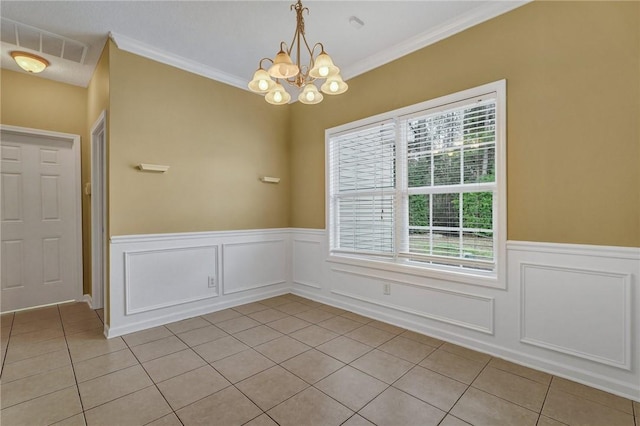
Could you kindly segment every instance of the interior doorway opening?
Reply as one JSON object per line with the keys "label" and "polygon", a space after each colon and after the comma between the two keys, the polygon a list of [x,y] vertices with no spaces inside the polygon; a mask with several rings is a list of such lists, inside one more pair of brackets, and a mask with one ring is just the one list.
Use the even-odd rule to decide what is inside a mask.
{"label": "interior doorway opening", "polygon": [[106,111],[103,111],[93,126],[91,132],[91,206],[91,236],[92,296],[91,303],[93,309],[104,308],[107,271],[106,267],[107,263],[106,206]]}

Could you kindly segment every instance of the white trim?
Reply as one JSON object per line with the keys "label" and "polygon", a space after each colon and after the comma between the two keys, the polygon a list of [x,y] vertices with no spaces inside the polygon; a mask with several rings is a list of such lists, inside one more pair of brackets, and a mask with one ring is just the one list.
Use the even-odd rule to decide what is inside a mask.
{"label": "white trim", "polygon": [[467,29],[524,5],[533,0],[505,1],[491,2],[486,5],[473,9],[466,13],[427,31],[417,35],[368,57],[357,63],[344,68],[342,74],[346,80],[367,72],[423,48],[461,32]]}
{"label": "white trim", "polygon": [[[487,302],[489,307],[489,327],[485,328],[472,323],[460,321],[450,318],[429,314],[390,303],[383,303],[371,298],[365,297],[355,294],[331,289],[331,293],[343,296],[407,313],[424,318],[430,319],[458,326],[491,335],[494,335],[494,298],[474,294],[465,292],[456,291],[425,285],[412,283],[407,281],[385,278],[384,282],[396,283],[402,285],[427,289],[433,291],[466,298]],[[376,275],[336,268],[332,268],[332,271],[368,278],[379,279]]]}
{"label": "white trim", "polygon": [[360,258],[345,256],[341,256],[329,255],[326,260],[332,263],[348,265],[364,268],[405,274],[422,277],[431,278],[452,282],[470,284],[475,286],[504,289],[498,285],[498,281],[492,277],[484,277],[478,274],[466,273],[460,269],[447,271],[443,268],[429,268],[407,264],[395,263],[391,261],[377,260],[370,258]]}
{"label": "white trim", "polygon": [[[90,133],[91,181],[91,198],[90,202],[91,224],[91,284],[93,305],[93,309],[99,309],[104,307],[108,265],[107,260],[107,238],[106,227],[107,209],[106,186],[107,182],[106,151],[107,131],[106,110],[103,110],[92,127]],[[97,136],[102,132],[102,141]],[[98,220],[99,216],[103,220]]]}
{"label": "white trim", "polygon": [[[108,336],[112,337],[290,292],[438,338],[628,398],[640,400],[640,361],[635,355],[640,347],[637,324],[640,296],[636,287],[640,275],[639,248],[609,247],[509,241],[508,278],[511,284],[507,290],[478,286],[437,278],[418,278],[405,272],[387,272],[371,268],[338,265],[325,261],[326,230],[282,228],[274,229],[115,237],[116,243],[111,245],[112,297],[117,303],[111,307],[111,329],[104,328]],[[219,249],[219,297],[174,306],[123,317],[124,251],[130,251],[201,246],[205,244],[254,244],[275,239],[287,241],[287,281],[271,287],[260,287],[241,293],[225,295],[222,277],[224,251]],[[620,320],[585,335],[586,342],[597,342],[603,334],[612,332],[625,338],[624,346],[620,344],[616,353],[594,351],[567,342],[566,348],[528,344],[520,340],[522,289],[520,267],[523,263],[571,269],[596,271],[619,277],[620,281],[611,281],[613,301],[591,298],[595,312],[602,306],[608,307],[604,315],[620,306]],[[264,276],[255,272],[266,259],[255,257],[248,251],[236,255],[233,265],[253,272],[250,282],[260,283]],[[318,284],[321,288],[311,288],[297,282],[293,272],[296,264],[316,263],[300,276],[304,281]],[[586,326],[571,324],[572,312],[566,311],[567,322],[556,322],[567,333],[576,332],[580,337]],[[549,332],[529,334],[536,339],[557,346],[558,340]],[[542,300],[559,296],[554,287],[541,289]],[[380,282],[393,282],[391,295],[383,295]],[[231,285],[246,285],[244,277],[238,277]],[[297,240],[315,244],[297,247],[292,243]],[[438,297],[437,302],[421,303],[429,297]],[[310,250],[316,243],[322,248]],[[471,306],[472,312],[466,312],[465,306]],[[447,309],[459,309],[449,315]],[[612,362],[602,362],[602,356]],[[563,275],[556,279],[561,283]]]}
{"label": "white trim", "polygon": [[174,233],[152,234],[127,235],[121,236],[113,236],[109,239],[111,244],[125,244],[145,242],[152,242],[169,241],[189,239],[226,238],[248,236],[254,236],[257,234],[273,234],[286,233],[290,232],[293,228],[271,228],[269,229],[235,230],[229,231],[216,231],[196,232]]}
{"label": "white trim", "polygon": [[458,333],[442,328],[435,328],[422,321],[414,321],[385,312],[382,312],[365,307],[360,303],[356,304],[343,301],[330,296],[308,291],[302,288],[292,288],[291,293],[328,305],[344,309],[412,331],[427,335],[474,350],[489,354],[520,365],[570,380],[626,398],[632,399],[640,402],[640,396],[637,385],[586,369],[571,365],[502,345],[486,339],[470,337],[466,334]]}
{"label": "white trim", "polygon": [[293,284],[297,284],[316,289],[321,290],[323,286],[319,283],[297,278],[295,272],[295,266],[297,262],[297,251],[295,248],[296,243],[302,243],[309,244],[322,247],[320,241],[313,240],[309,239],[305,239],[295,238],[293,235],[291,238],[291,266],[290,264],[291,272],[291,280]]}
{"label": "white trim", "polygon": [[86,303],[86,300],[66,300],[64,301],[56,302],[40,305],[23,308],[15,309],[16,310],[11,310],[0,312],[3,314],[14,313],[23,311],[27,311],[39,309],[52,306],[55,306],[67,303],[74,303],[80,301],[85,301]]}
{"label": "white trim", "polygon": [[[502,79],[415,104],[337,126],[325,130],[325,216],[327,224],[326,233],[328,257],[329,261],[410,274],[507,290],[507,265],[506,250],[507,228],[507,172],[506,168],[507,126],[507,81]],[[489,96],[495,96],[496,134],[496,180],[495,184],[497,195],[494,199],[494,208],[497,203],[496,223],[493,230],[495,245],[494,250],[495,270],[490,273],[467,270],[455,267],[405,264],[397,262],[395,257],[389,260],[381,260],[374,256],[342,255],[335,251],[331,252],[331,223],[332,219],[331,178],[331,138],[347,131],[357,131],[372,125],[393,121],[398,122],[408,117],[414,116],[435,108],[448,107],[452,104],[460,104],[471,99]],[[394,212],[394,223],[397,227],[398,213]],[[398,194],[397,185],[392,192]]]}
{"label": "white trim", "polygon": [[220,293],[219,286],[214,293],[163,303],[156,305],[137,308],[131,308],[131,290],[130,286],[131,280],[130,273],[131,269],[130,262],[132,257],[142,255],[153,253],[198,250],[205,248],[213,248],[215,253],[214,258],[214,266],[216,273],[216,282],[219,282],[219,277],[217,273],[218,269],[217,265],[218,259],[218,245],[205,245],[201,246],[179,247],[145,250],[124,251],[124,274],[125,315],[129,315],[141,313],[188,303],[206,299],[218,297]]}
{"label": "white trim", "polygon": [[634,260],[640,260],[640,248],[635,247],[607,246],[579,244],[553,243],[521,241],[513,241],[509,240],[507,243],[507,249],[511,251],[513,250],[546,253],[587,256],[591,256],[601,258],[612,258]]}
{"label": "white trim", "polygon": [[[570,267],[565,267],[536,263],[524,262],[520,262],[520,284],[521,288],[520,301],[520,342],[586,359],[626,370],[631,370],[631,354],[632,338],[631,311],[632,307],[631,294],[631,284],[632,276],[628,273],[621,273],[610,271]],[[624,322],[623,339],[623,348],[621,356],[621,360],[606,358],[576,350],[564,345],[559,345],[533,338],[527,336],[526,321],[527,316],[526,305],[526,268],[533,268],[586,274],[616,278],[620,280],[624,290],[623,310]]]}
{"label": "white trim", "polygon": [[[256,284],[252,286],[237,287],[232,290],[226,290],[226,278],[224,272],[222,273],[221,278],[223,291],[222,292],[223,295],[230,295],[280,284],[284,284],[287,283],[286,272],[288,271],[284,271],[285,278],[280,280],[272,281],[268,281]],[[250,246],[259,244],[276,243],[284,243],[286,247],[287,239],[265,239],[265,240],[242,242],[227,243],[221,244],[223,257],[227,252],[227,248],[235,246]],[[224,266],[224,256],[222,259],[222,263]]]}
{"label": "white trim", "polygon": [[82,301],[86,302],[92,310],[93,309],[97,309],[98,308],[93,308],[93,304],[92,297],[90,294],[84,294],[83,297]]}
{"label": "white trim", "polygon": [[123,35],[118,33],[110,32],[109,36],[119,49],[168,65],[230,85],[248,91],[248,80],[244,79],[209,66],[180,56],[163,50]]}
{"label": "white trim", "polygon": [[139,321],[135,321],[128,324],[115,327],[110,327],[105,324],[104,333],[107,338],[112,338],[138,331],[145,330],[152,327],[163,325],[173,322],[226,309],[254,302],[281,295],[290,293],[289,289],[277,289],[261,293],[227,301],[221,301],[215,305],[199,307],[191,309],[170,312],[167,314]]}
{"label": "white trim", "polygon": [[0,133],[9,133],[26,136],[39,137],[50,139],[56,139],[72,143],[72,152],[74,159],[74,178],[75,186],[76,224],[75,231],[76,235],[75,250],[76,252],[74,256],[76,264],[76,300],[83,300],[83,282],[82,221],[82,194],[81,171],[81,136],[72,134],[10,125],[0,125]]}
{"label": "white trim", "polygon": [[288,283],[287,282],[286,278],[285,280],[269,282],[260,283],[256,285],[249,287],[243,287],[236,289],[232,291],[224,291],[223,295],[231,295],[235,294],[263,288],[266,287],[274,286],[275,285]]}
{"label": "white trim", "polygon": [[[205,313],[255,300],[277,293],[286,293],[290,285],[289,245],[291,229],[279,229],[180,233],[114,237],[110,245],[110,337],[178,320]],[[153,262],[139,263],[143,269],[132,269],[126,264],[137,266],[132,255],[159,252],[171,263],[170,282],[165,282],[165,276],[158,277]],[[187,249],[201,249],[205,247],[217,247],[215,254],[204,259],[195,259]],[[131,295],[161,291],[157,296],[131,303]],[[214,275],[216,283],[212,285],[210,279]],[[188,280],[180,279],[189,276]]]}
{"label": "white trim", "polygon": [[[445,23],[374,54],[342,70],[342,75],[347,80],[391,62],[399,58],[449,37],[528,3],[533,0],[519,0],[491,2],[473,9]],[[207,65],[182,57],[115,32],[110,32],[109,37],[119,49],[202,76],[248,91],[248,80]]]}

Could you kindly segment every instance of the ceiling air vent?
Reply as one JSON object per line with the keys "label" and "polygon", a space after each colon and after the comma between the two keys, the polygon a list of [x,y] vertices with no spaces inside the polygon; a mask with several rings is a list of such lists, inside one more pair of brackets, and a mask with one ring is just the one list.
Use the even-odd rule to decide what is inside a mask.
{"label": "ceiling air vent", "polygon": [[22,48],[28,49],[78,63],[83,64],[88,47],[83,43],[61,36],[5,18],[1,18],[0,27],[0,38],[3,42],[15,45]]}

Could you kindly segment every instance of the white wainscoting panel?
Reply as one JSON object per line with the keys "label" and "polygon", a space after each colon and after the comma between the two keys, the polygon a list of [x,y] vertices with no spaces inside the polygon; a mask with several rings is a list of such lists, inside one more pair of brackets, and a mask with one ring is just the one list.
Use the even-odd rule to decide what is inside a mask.
{"label": "white wainscoting panel", "polygon": [[[321,284],[319,289],[296,284],[303,274],[294,272],[313,256],[312,250],[303,244],[292,243],[294,276],[291,289],[294,293],[429,335],[623,396],[640,400],[640,291],[637,286],[640,275],[640,248],[634,248],[511,241],[507,243],[507,289],[496,289],[440,277],[427,278],[384,269],[340,264],[328,261],[326,230],[294,230],[291,239],[318,241],[320,269],[304,269],[304,280]],[[391,294],[383,295],[383,284],[391,284]]]}
{"label": "white wainscoting panel", "polygon": [[[494,298],[466,292],[457,291],[425,285],[417,285],[407,281],[402,281],[386,278],[382,280],[371,273],[355,271],[351,268],[335,267],[331,271],[338,273],[350,275],[349,283],[345,287],[350,290],[331,290],[334,294],[388,308],[418,317],[437,321],[488,334],[494,334]],[[382,283],[388,284],[392,287],[389,295],[377,296]],[[372,279],[380,282],[371,283]]]}
{"label": "white wainscoting panel", "polygon": [[322,274],[322,264],[324,260],[324,256],[321,241],[308,238],[292,237],[292,279],[293,283],[317,289],[322,289],[322,284],[321,280]]}
{"label": "white wainscoting panel", "polygon": [[[300,229],[261,230],[113,237],[111,243],[110,323],[104,330],[111,337],[290,292],[429,335],[613,393],[640,401],[640,248],[612,247],[507,241],[507,289],[499,289],[437,276],[430,277],[407,274],[398,271],[328,262],[326,230]],[[219,278],[218,295],[202,287],[202,278],[212,274]],[[179,293],[168,283],[176,281],[193,288],[193,292]],[[391,285],[390,294],[384,295],[383,284]]]}
{"label": "white wainscoting panel", "polygon": [[269,229],[265,230],[232,231],[125,236],[111,237],[110,246],[109,325],[104,329],[109,338],[251,302],[289,292],[290,285],[288,278],[289,229]]}
{"label": "white wainscoting panel", "polygon": [[125,252],[125,296],[126,302],[125,311],[127,315],[133,314],[218,296],[217,256],[218,246],[182,247],[150,250],[130,251]]}
{"label": "white wainscoting panel", "polygon": [[521,341],[529,344],[629,370],[631,359],[631,278],[630,274],[555,266],[521,263]]}
{"label": "white wainscoting panel", "polygon": [[[226,295],[287,282],[287,252],[285,239],[276,239],[272,240],[231,243],[223,244],[223,293]],[[248,263],[249,258],[254,261]]]}

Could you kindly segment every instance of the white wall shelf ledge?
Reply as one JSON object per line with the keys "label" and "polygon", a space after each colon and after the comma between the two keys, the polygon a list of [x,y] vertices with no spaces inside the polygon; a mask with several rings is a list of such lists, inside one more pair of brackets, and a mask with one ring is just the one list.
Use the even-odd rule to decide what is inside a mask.
{"label": "white wall shelf ledge", "polygon": [[149,172],[164,173],[171,167],[167,165],[150,164],[146,163],[141,163],[136,167],[140,170],[145,172]]}

